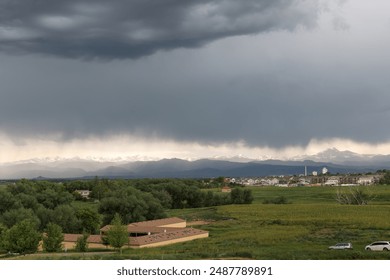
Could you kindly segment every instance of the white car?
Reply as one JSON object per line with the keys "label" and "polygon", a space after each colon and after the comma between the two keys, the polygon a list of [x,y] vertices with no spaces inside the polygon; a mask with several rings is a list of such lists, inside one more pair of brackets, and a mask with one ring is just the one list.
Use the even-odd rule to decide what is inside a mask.
{"label": "white car", "polygon": [[336,243],[338,244],[328,247],[330,249],[337,250],[352,249],[353,249],[353,247],[351,243]]}
{"label": "white car", "polygon": [[370,244],[365,247],[365,250],[374,251],[389,251],[390,249],[390,242],[388,241],[377,241]]}

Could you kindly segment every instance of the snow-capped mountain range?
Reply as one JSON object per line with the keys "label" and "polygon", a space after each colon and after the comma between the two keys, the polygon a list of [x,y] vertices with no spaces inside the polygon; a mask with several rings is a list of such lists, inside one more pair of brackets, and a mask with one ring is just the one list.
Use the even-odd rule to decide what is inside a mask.
{"label": "snow-capped mountain range", "polygon": [[390,169],[390,155],[365,155],[354,153],[350,151],[340,151],[333,148],[314,155],[301,156],[284,160],[249,158],[238,156],[228,158],[224,157],[217,157],[206,159],[159,159],[140,156],[109,158],[39,158],[15,162],[0,164],[0,179],[35,178],[39,177],[52,178],[79,178],[99,176],[104,177],[138,178],[151,177],[191,177],[196,178],[203,177],[232,176],[236,177],[297,174],[303,174],[303,167],[307,166],[309,172],[319,169],[324,166],[328,167],[332,173],[361,172],[375,171],[379,169]]}

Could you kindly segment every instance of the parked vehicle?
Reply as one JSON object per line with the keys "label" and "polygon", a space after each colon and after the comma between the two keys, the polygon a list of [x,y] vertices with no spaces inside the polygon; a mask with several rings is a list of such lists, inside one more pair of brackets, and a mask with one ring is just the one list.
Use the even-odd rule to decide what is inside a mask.
{"label": "parked vehicle", "polygon": [[389,251],[390,249],[390,242],[388,241],[377,241],[370,244],[365,247],[365,250],[374,251]]}
{"label": "parked vehicle", "polygon": [[353,247],[351,243],[336,243],[338,244],[329,247],[327,248],[334,250],[340,250],[349,249],[353,249]]}

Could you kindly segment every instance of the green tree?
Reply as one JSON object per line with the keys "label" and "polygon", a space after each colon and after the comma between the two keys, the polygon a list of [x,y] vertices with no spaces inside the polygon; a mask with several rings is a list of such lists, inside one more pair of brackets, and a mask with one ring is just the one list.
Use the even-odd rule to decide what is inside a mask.
{"label": "green tree", "polygon": [[62,228],[58,225],[52,223],[48,223],[46,231],[46,235],[43,238],[43,249],[48,252],[54,252],[61,251],[62,247],[62,243],[64,240],[64,236],[62,232]]}
{"label": "green tree", "polygon": [[39,230],[43,232],[46,228],[48,224],[52,222],[56,224],[58,223],[55,222],[55,215],[54,210],[45,208],[43,205],[40,205],[37,210],[36,213],[37,216],[40,221],[40,223]]}
{"label": "green tree", "polygon": [[95,199],[100,200],[106,196],[109,193],[113,186],[113,183],[110,181],[106,179],[100,179],[97,177],[96,176],[93,182],[92,191],[90,195],[90,197]]}
{"label": "green tree", "polygon": [[224,184],[225,180],[225,178],[223,177],[219,177],[214,180],[214,182],[218,185],[216,186],[220,186]]}
{"label": "green tree", "polygon": [[31,253],[35,253],[37,251],[39,243],[41,239],[41,234],[37,230],[36,223],[32,220],[23,220],[10,228],[3,236],[4,248],[8,251],[21,254]]}
{"label": "green tree", "polygon": [[83,235],[78,238],[76,242],[75,249],[78,252],[86,252],[88,249],[88,244],[87,239],[88,241],[89,234],[85,233],[83,233]]}
{"label": "green tree", "polygon": [[0,251],[4,250],[5,249],[4,247],[4,243],[5,233],[7,232],[8,228],[4,225],[1,223],[0,224]]}
{"label": "green tree", "polygon": [[76,210],[76,215],[79,220],[84,231],[88,233],[93,234],[99,230],[101,223],[101,216],[97,211],[97,210],[89,208],[80,208]]}
{"label": "green tree", "polygon": [[72,206],[68,205],[64,204],[66,205],[60,205],[53,210],[52,217],[52,222],[56,224],[60,225],[64,232],[69,233],[77,233],[81,231],[81,223],[79,219],[77,218],[76,211]]}
{"label": "green tree", "polygon": [[147,211],[143,216],[147,219],[145,220],[151,220],[156,219],[165,218],[166,216],[164,209],[159,200],[157,199],[152,195],[148,193],[144,193],[143,195],[142,193],[142,197],[146,203],[146,207]]}
{"label": "green tree", "polygon": [[119,250],[122,255],[122,248],[127,242],[128,244],[128,236],[127,227],[123,225],[119,214],[117,212],[114,217],[111,223],[111,226],[107,232],[107,236],[109,244],[113,247]]}
{"label": "green tree", "polygon": [[14,184],[11,184],[7,186],[8,191],[12,192],[15,195],[19,193],[31,194],[35,194],[34,183],[35,182],[26,179],[22,179],[20,180]]}
{"label": "green tree", "polygon": [[74,200],[73,195],[66,191],[64,187],[59,185],[48,185],[44,184],[46,185],[38,185],[37,187],[39,190],[36,196],[37,199],[39,203],[43,204],[46,208],[53,209],[60,205],[65,204],[69,204]]}
{"label": "green tree", "polygon": [[234,204],[242,204],[243,202],[243,191],[239,188],[234,188],[233,190],[232,188],[231,195],[231,202]]}
{"label": "green tree", "polygon": [[40,205],[37,200],[35,196],[31,194],[20,193],[16,195],[15,196],[15,197],[25,209],[32,209],[35,213],[36,211]]}
{"label": "green tree", "polygon": [[24,220],[34,220],[35,225],[36,223],[38,226],[40,222],[39,219],[31,209],[20,208],[16,209],[12,209],[4,213],[3,214],[0,218],[0,222],[2,222],[6,227],[10,228],[16,224]]}
{"label": "green tree", "polygon": [[102,235],[101,238],[103,246],[104,245],[107,247],[110,245],[107,235]]}
{"label": "green tree", "polygon": [[239,188],[234,188],[231,192],[231,202],[234,204],[248,204],[252,203],[253,199],[253,196],[251,190],[246,190],[248,189],[243,190]]}
{"label": "green tree", "polygon": [[1,214],[15,207],[16,201],[16,200],[12,194],[8,191],[4,189],[0,189],[0,214]]}
{"label": "green tree", "polygon": [[165,190],[164,189],[160,190],[152,190],[151,193],[154,197],[160,201],[162,207],[166,209],[170,209],[172,206],[172,199],[171,195]]}
{"label": "green tree", "polygon": [[141,221],[149,219],[154,219],[161,218],[165,216],[164,210],[159,200],[154,197],[149,193],[146,193],[131,187],[117,187],[116,189],[111,191],[107,196],[101,199],[99,206],[99,213],[104,214],[104,224],[108,224],[113,219],[115,214],[118,213],[125,224],[126,223]]}
{"label": "green tree", "polygon": [[379,183],[385,185],[390,185],[390,171],[388,171],[386,170],[383,176],[380,180]]}
{"label": "green tree", "polygon": [[245,189],[243,193],[243,203],[246,204],[251,204],[254,198],[252,194],[252,191],[248,189]]}

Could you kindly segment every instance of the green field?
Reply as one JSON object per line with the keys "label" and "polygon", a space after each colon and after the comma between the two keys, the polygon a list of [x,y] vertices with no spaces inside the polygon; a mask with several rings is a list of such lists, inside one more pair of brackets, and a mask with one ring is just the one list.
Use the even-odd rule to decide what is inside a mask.
{"label": "green field", "polygon": [[[369,252],[364,250],[364,246],[376,240],[390,240],[390,186],[377,186],[364,188],[365,192],[370,194],[372,199],[368,205],[359,206],[351,205],[341,205],[335,200],[338,187],[301,187],[291,188],[269,187],[250,187],[255,198],[254,202],[249,205],[232,205],[204,208],[173,210],[169,210],[168,215],[184,218],[188,221],[200,220],[210,222],[205,225],[195,226],[210,232],[209,238],[157,248],[135,249],[124,249],[123,254],[103,255],[98,254],[85,257],[95,259],[248,259],[287,260],[299,259],[303,260],[356,259],[390,259],[390,252]],[[351,242],[355,249],[348,251],[336,251],[328,250],[329,246],[340,242]],[[287,200],[287,204],[264,204],[264,200],[271,200],[282,196]],[[38,253],[34,258],[40,258]],[[59,258],[68,258],[66,255]]]}
{"label": "green field", "polygon": [[[376,240],[390,240],[390,186],[376,186],[363,189],[372,196],[373,200],[367,205],[362,206],[348,205],[339,205],[335,198],[338,187],[300,187],[296,188],[258,187],[251,187],[256,200],[250,205],[233,205],[207,208],[178,210],[170,211],[170,215],[179,216],[188,220],[200,220],[213,221],[209,224],[199,227],[210,232],[210,238],[156,249],[126,250],[124,257],[144,259],[215,259],[236,258],[259,259],[304,259],[390,259],[390,252],[364,252],[364,246]],[[355,250],[347,251],[330,251],[327,247],[339,242],[352,242]],[[288,204],[263,204],[264,200],[276,198],[283,195],[287,200]]]}

